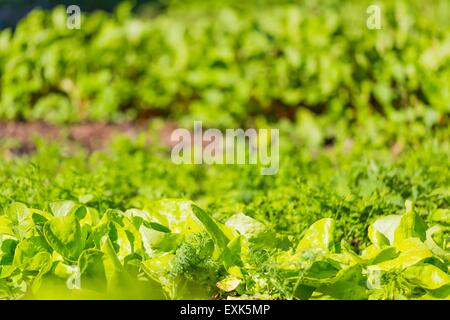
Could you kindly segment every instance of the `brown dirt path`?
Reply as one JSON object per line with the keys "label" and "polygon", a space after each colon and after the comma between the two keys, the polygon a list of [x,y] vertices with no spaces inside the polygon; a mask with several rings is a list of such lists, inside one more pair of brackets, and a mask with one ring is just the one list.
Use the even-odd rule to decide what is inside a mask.
{"label": "brown dirt path", "polygon": [[[146,121],[131,123],[112,124],[104,123],[86,123],[62,126],[58,126],[39,121],[35,122],[0,122],[0,141],[7,139],[13,139],[20,142],[22,150],[18,153],[28,153],[34,150],[34,137],[38,136],[49,141],[55,141],[65,139],[69,142],[77,143],[91,151],[104,148],[114,135],[119,134],[125,134],[131,137],[134,137],[148,129],[150,122]],[[171,145],[170,138],[170,133],[176,128],[176,124],[167,122],[159,131],[159,136],[160,142],[167,145]]]}

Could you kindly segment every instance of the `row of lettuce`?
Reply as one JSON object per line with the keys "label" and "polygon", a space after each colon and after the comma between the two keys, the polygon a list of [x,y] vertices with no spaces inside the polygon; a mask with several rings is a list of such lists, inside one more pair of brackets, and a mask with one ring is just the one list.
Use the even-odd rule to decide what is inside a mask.
{"label": "row of lettuce", "polygon": [[317,112],[327,111],[337,116],[354,116],[349,110],[355,110],[363,116],[374,109],[388,114],[395,108],[430,106],[440,114],[449,113],[450,37],[448,25],[448,1],[436,1],[432,4],[421,1],[380,1],[382,30],[369,30],[366,26],[368,2],[327,0],[296,3],[285,2],[240,8],[233,5],[193,4],[180,8],[176,5],[153,17],[142,17],[131,13],[129,2],[122,4],[112,15],[101,11],[83,15],[81,29],[67,29],[65,8],[59,7],[50,11],[35,10],[20,22],[14,31],[8,29],[0,32],[0,119],[42,119],[56,123],[89,120],[117,121],[158,114],[184,119],[201,119],[209,125],[228,126],[246,122],[249,116],[259,114],[289,118],[297,108],[308,108]]}
{"label": "row of lettuce", "polygon": [[166,199],[157,201],[143,209],[131,209],[124,212],[111,209],[103,212],[72,201],[60,201],[51,204],[49,212],[30,208],[20,203],[13,203],[0,218],[0,299],[37,298],[75,298],[90,299],[99,298],[170,299],[248,298],[289,299],[450,299],[450,210],[439,209],[429,214],[434,225],[428,225],[416,214],[411,202],[406,201],[406,212],[399,215],[389,215],[378,219],[367,229],[371,243],[360,254],[356,254],[345,240],[338,242],[334,237],[335,221],[331,218],[323,218],[313,224],[297,239],[276,233],[264,224],[241,213],[236,213],[221,224],[189,200]]}
{"label": "row of lettuce", "polygon": [[[224,221],[234,212],[242,212],[268,225],[275,230],[298,237],[310,225],[321,218],[333,216],[336,221],[336,238],[350,240],[356,250],[368,242],[367,227],[379,216],[400,213],[407,198],[414,201],[417,213],[426,219],[428,213],[440,208],[448,208],[450,201],[448,184],[450,173],[446,165],[450,151],[448,126],[432,126],[437,117],[429,110],[424,109],[419,113],[398,113],[396,121],[387,121],[383,118],[368,117],[363,124],[349,127],[345,120],[330,122],[327,117],[315,117],[307,111],[299,113],[296,122],[280,122],[273,127],[280,130],[279,172],[272,176],[261,176],[261,165],[177,165],[171,161],[171,150],[165,145],[158,145],[162,140],[159,133],[165,130],[164,122],[153,122],[150,128],[135,136],[119,135],[106,144],[103,149],[94,151],[78,146],[70,137],[61,136],[50,141],[30,136],[27,143],[0,138],[0,208],[6,208],[13,202],[22,202],[33,208],[46,209],[49,203],[59,199],[82,201],[102,212],[109,208],[144,208],[150,201],[165,198],[186,198],[194,201],[220,221]],[[270,128],[269,124],[261,122],[259,128]]]}

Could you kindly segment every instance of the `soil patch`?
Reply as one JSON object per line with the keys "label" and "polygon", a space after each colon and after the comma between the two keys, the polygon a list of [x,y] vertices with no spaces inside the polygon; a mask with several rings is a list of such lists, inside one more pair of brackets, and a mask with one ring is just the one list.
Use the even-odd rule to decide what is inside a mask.
{"label": "soil patch", "polygon": [[[14,153],[20,154],[29,153],[34,150],[34,140],[37,135],[45,140],[52,141],[64,139],[69,142],[78,143],[90,151],[101,149],[106,146],[113,136],[117,134],[125,134],[131,137],[136,137],[138,134],[147,130],[149,125],[149,121],[143,121],[131,123],[112,124],[106,123],[86,123],[62,126],[58,126],[39,121],[35,122],[0,122],[0,142],[4,139],[13,139],[20,142]],[[159,132],[159,138],[161,142],[169,146],[172,144],[170,140],[170,134],[177,126],[173,123],[166,123]]]}

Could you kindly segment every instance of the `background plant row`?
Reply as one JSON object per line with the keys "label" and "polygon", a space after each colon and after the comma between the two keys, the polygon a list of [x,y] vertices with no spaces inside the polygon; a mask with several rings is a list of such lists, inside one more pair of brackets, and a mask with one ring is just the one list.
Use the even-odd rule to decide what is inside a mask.
{"label": "background plant row", "polygon": [[448,114],[450,107],[450,59],[449,4],[445,1],[424,2],[420,1],[382,1],[382,30],[368,30],[366,24],[368,2],[330,1],[270,4],[240,7],[232,6],[189,4],[189,11],[177,2],[154,16],[132,14],[130,4],[123,4],[112,14],[98,12],[83,16],[81,30],[67,30],[65,9],[61,7],[48,11],[35,10],[18,24],[14,31],[7,29],[0,32],[0,119],[41,119],[58,123],[98,120],[116,121],[161,115],[183,120],[200,119],[208,125],[221,127],[248,123],[251,116],[263,114],[270,119],[282,117],[292,118],[300,107],[319,113],[326,112],[336,117],[354,118],[375,111],[389,116],[392,110],[420,106],[430,107],[440,115]]}

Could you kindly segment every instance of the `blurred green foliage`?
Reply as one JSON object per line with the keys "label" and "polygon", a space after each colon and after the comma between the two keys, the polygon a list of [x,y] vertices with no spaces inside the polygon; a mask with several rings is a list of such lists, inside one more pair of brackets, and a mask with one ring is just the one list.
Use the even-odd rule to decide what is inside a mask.
{"label": "blurred green foliage", "polygon": [[165,11],[151,17],[132,14],[130,4],[125,2],[112,14],[101,11],[83,16],[81,30],[69,30],[66,26],[66,12],[62,6],[49,12],[35,10],[19,23],[15,31],[5,30],[0,33],[0,119],[39,119],[59,123],[95,120],[117,121],[162,115],[184,121],[203,120],[207,126],[227,127],[249,123],[254,115],[265,115],[269,120],[284,117],[293,118],[298,109],[306,108],[318,113],[326,112],[334,118],[363,118],[375,111],[391,117],[394,109],[431,107],[438,117],[448,115],[450,107],[450,4],[446,1],[379,1],[382,11],[382,30],[369,30],[366,26],[368,1],[328,1],[271,2],[244,4],[234,1],[219,2],[173,1]]}
{"label": "blurred green foliage", "polygon": [[[230,289],[257,298],[305,298],[308,285],[326,288],[320,273],[302,284],[297,270],[279,270],[280,262],[300,261],[290,248],[301,238],[298,248],[316,249],[302,239],[313,222],[336,221],[333,244],[325,248],[335,258],[355,257],[354,253],[379,254],[374,246],[388,240],[382,232],[393,216],[367,228],[381,216],[403,213],[407,209],[405,226],[422,218],[432,226],[439,222],[444,230],[434,236],[447,246],[437,247],[428,234],[426,242],[441,254],[426,254],[428,265],[417,265],[400,278],[392,270],[369,297],[394,299],[419,296],[405,280],[417,281],[428,269],[430,275],[448,274],[448,210],[450,202],[450,123],[450,3],[446,1],[378,1],[382,9],[382,30],[366,29],[366,9],[370,1],[332,0],[299,2],[262,0],[246,2],[231,0],[207,2],[170,0],[162,11],[151,7],[136,14],[126,1],[112,14],[101,11],[83,15],[81,30],[67,30],[65,9],[61,6],[51,11],[35,10],[13,30],[0,31],[0,120],[43,120],[59,124],[87,121],[119,122],[162,115],[136,137],[117,135],[104,149],[89,151],[64,136],[64,125],[60,141],[49,142],[38,137],[27,139],[37,149],[29,153],[20,140],[0,138],[0,259],[1,269],[0,296],[11,298],[40,289],[43,298],[65,297],[69,279],[98,274],[82,284],[103,289],[105,272],[127,283],[123,274],[154,279],[149,283],[131,282],[116,298],[161,298],[160,285],[168,298],[199,297],[198,293],[182,295],[170,289],[171,280],[183,280],[200,290],[222,294],[240,272],[226,270],[234,277],[223,278],[224,268],[212,258],[215,249],[224,250],[224,263],[228,268],[235,260],[214,220],[198,208],[202,223],[201,233],[180,236],[175,233],[151,240],[151,251],[139,241],[125,242],[141,237],[120,211],[132,208],[133,224],[142,225],[145,214],[139,210],[154,209],[156,199],[170,206],[179,202],[168,198],[192,199],[222,224],[232,220],[235,226],[254,220],[269,231],[253,239],[244,269],[245,287]],[[277,175],[261,176],[259,165],[176,165],[171,161],[169,147],[159,143],[165,121],[172,120],[191,128],[193,120],[202,120],[205,127],[249,126],[280,129],[280,166]],[[379,278],[360,273],[362,269],[350,269],[340,286],[338,299],[368,298],[362,291],[354,291],[347,281],[356,280],[358,289]],[[171,253],[170,273],[153,274],[170,260],[153,260],[153,250]],[[165,209],[160,217],[190,231],[189,219],[184,214],[173,220]],[[156,232],[167,233],[169,225],[146,221]],[[22,212],[35,213],[32,231]],[[402,237],[410,236],[416,231],[401,227]],[[420,240],[405,256],[414,258]],[[395,268],[404,261],[390,257]],[[94,238],[81,238],[80,232],[93,234]],[[24,252],[39,253],[33,261]],[[437,287],[429,278],[425,289]],[[90,292],[85,298],[103,298]],[[231,248],[241,250],[238,241]],[[444,294],[448,298],[448,279]],[[62,247],[59,239],[67,240]]]}

